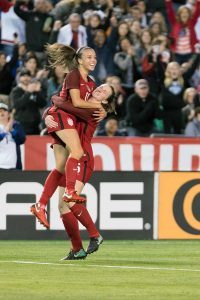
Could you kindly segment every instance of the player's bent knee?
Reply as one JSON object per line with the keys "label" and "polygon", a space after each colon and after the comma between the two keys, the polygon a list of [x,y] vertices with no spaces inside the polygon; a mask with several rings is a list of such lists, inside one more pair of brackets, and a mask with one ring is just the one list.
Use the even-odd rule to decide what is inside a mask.
{"label": "player's bent knee", "polygon": [[65,165],[61,164],[56,164],[56,168],[60,173],[65,174]]}
{"label": "player's bent knee", "polygon": [[72,149],[71,153],[71,157],[72,157],[78,160],[84,155],[84,151],[83,151],[82,147],[79,147]]}
{"label": "player's bent knee", "polygon": [[58,205],[58,208],[61,215],[66,213],[70,212],[70,210],[67,204],[65,203],[67,202],[61,201],[60,201]]}

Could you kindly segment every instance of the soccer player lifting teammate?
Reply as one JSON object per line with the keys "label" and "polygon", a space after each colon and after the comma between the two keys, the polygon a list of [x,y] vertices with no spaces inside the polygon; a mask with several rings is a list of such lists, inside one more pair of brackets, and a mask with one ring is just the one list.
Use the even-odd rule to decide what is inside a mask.
{"label": "soccer player lifting teammate", "polygon": [[[72,252],[68,255],[66,259],[72,259],[73,255],[78,255],[77,259],[79,259],[79,254],[84,254],[81,245],[77,219],[85,226],[89,233],[90,237],[90,244],[86,253],[91,253],[97,250],[100,244],[103,240],[96,228],[86,208],[81,205],[72,202],[83,202],[83,200],[79,195],[84,185],[89,179],[92,173],[94,163],[91,145],[91,141],[96,125],[92,116],[95,109],[99,109],[96,113],[98,121],[106,116],[101,104],[103,100],[106,109],[113,110],[113,89],[108,85],[103,85],[94,90],[95,86],[94,82],[88,77],[88,71],[96,65],[95,52],[90,48],[86,47],[81,49],[73,56],[78,57],[79,68],[72,71],[66,77],[60,97],[54,97],[53,101],[71,113],[67,113],[60,109],[54,106],[49,110],[50,118],[48,131],[55,137],[54,146],[53,146],[56,162],[56,168],[49,175],[45,183],[44,191],[38,203],[32,206],[31,210],[44,226],[49,227],[45,214],[45,207],[58,185],[65,186],[65,181],[63,184],[63,171],[68,154],[67,150],[63,146],[67,145],[71,151],[78,145],[80,152],[83,150],[80,161],[76,150],[74,156],[76,157],[73,161],[72,166],[74,173],[69,185],[66,179],[67,193],[71,192],[72,197],[70,198],[64,195],[63,200],[67,202],[68,206],[61,201],[59,207],[62,219],[66,230],[71,239],[73,248]],[[64,55],[67,62],[70,53],[66,53],[69,49],[74,51],[71,47],[56,44],[48,47],[48,53],[55,65],[63,65],[60,57]],[[73,96],[78,98],[82,102],[81,98],[85,99],[87,103],[84,108],[88,109],[77,108],[74,107]],[[69,137],[72,139],[77,139],[80,141],[73,141],[69,146]],[[88,122],[81,121],[74,116],[77,115]],[[69,136],[66,137],[62,131],[69,131]],[[56,61],[55,48],[59,58]],[[81,107],[79,101],[75,106]],[[89,98],[93,91],[93,98]],[[75,181],[76,183],[76,189],[78,193],[75,192]],[[71,94],[72,101],[68,98]],[[79,239],[79,246],[76,245]],[[68,65],[68,69],[73,67]],[[90,110],[93,106],[94,110]],[[67,175],[69,175],[67,167]],[[49,127],[56,126],[52,128]]]}

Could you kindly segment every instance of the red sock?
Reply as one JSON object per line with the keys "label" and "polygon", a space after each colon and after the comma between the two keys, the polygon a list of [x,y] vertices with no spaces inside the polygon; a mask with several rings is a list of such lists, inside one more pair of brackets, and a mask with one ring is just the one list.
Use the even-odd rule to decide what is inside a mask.
{"label": "red sock", "polygon": [[71,241],[73,249],[73,251],[77,252],[83,247],[80,235],[79,227],[78,226],[78,222],[76,218],[75,217],[72,212],[70,212],[62,215],[61,216],[65,229]]}
{"label": "red sock", "polygon": [[45,182],[43,191],[41,196],[39,200],[40,203],[42,207],[45,207],[47,204],[50,198],[51,198],[55,191],[58,186],[60,179],[64,175],[57,170],[55,169],[51,171],[47,178]]}
{"label": "red sock", "polygon": [[80,221],[83,226],[85,226],[88,232],[90,237],[97,237],[100,235],[93,221],[92,220],[90,215],[86,207],[81,204],[75,204],[70,208],[76,218]]}
{"label": "red sock", "polygon": [[66,187],[66,178],[65,174],[62,174],[62,176],[59,181],[59,184],[58,185],[62,187]]}
{"label": "red sock", "polygon": [[66,178],[66,188],[69,193],[75,191],[75,186],[77,175],[77,166],[79,161],[76,159],[71,157],[67,160],[65,168]]}

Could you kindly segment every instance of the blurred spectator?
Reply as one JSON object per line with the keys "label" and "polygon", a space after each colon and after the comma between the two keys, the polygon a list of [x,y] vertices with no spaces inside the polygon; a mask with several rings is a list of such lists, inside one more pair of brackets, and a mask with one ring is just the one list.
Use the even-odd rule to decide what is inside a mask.
{"label": "blurred spectator", "polygon": [[91,15],[88,20],[88,25],[86,26],[87,38],[88,38],[87,42],[88,46],[91,46],[93,42],[94,34],[95,36],[95,31],[98,29],[104,29],[101,26],[101,18],[99,14],[98,13],[95,13],[91,14]]}
{"label": "blurred spectator", "polygon": [[162,83],[161,78],[159,73],[162,69],[163,75],[165,72],[165,68],[166,70],[167,65],[171,59],[171,54],[168,48],[166,48],[166,42],[161,40],[163,39],[157,38],[152,44],[151,52],[150,50],[143,59],[142,64],[142,73],[144,78],[148,80],[150,87],[150,91],[155,94],[159,94],[161,86]]}
{"label": "blurred spectator", "polygon": [[113,0],[97,0],[96,3],[96,10],[101,11],[106,15],[108,15],[108,11],[111,9],[112,9],[114,14],[118,16],[119,19],[121,19],[122,15],[123,12],[124,14],[127,9],[126,0],[125,1],[123,0],[119,2],[120,1],[115,1],[115,4]]}
{"label": "blurred spectator", "polygon": [[194,47],[197,42],[197,39],[194,27],[197,21],[199,14],[200,4],[200,0],[196,0],[196,6],[193,15],[191,11],[187,6],[181,6],[178,10],[176,16],[173,9],[172,0],[166,0],[166,5],[167,13],[171,26],[171,33],[170,33],[172,40],[171,48],[173,52],[175,52],[175,60],[181,64],[189,60],[192,54],[195,50]]}
{"label": "blurred spectator", "polygon": [[30,73],[32,78],[35,78],[37,74],[39,68],[39,64],[37,59],[36,56],[28,56],[30,57],[26,57],[23,68],[25,67]]}
{"label": "blurred spectator", "polygon": [[95,50],[97,58],[97,64],[94,71],[92,73],[96,80],[97,85],[103,83],[107,76],[113,74],[115,70],[114,67],[113,57],[115,53],[116,39],[116,31],[112,31],[109,37],[106,37],[106,35],[104,31],[100,29],[96,31],[94,38],[94,43],[92,47]]}
{"label": "blurred spectator", "polygon": [[1,100],[7,104],[9,104],[9,98],[8,96],[11,90],[12,84],[14,79],[12,76],[11,68],[11,64],[6,62],[6,55],[4,52],[0,52],[0,96]]}
{"label": "blurred spectator", "polygon": [[127,135],[126,131],[122,130],[119,129],[118,122],[117,118],[114,116],[110,116],[105,120],[105,124],[104,129],[97,131],[96,137],[97,136],[105,136],[109,137],[120,136],[125,136]]}
{"label": "blurred spectator", "polygon": [[[150,25],[154,23],[156,23],[160,24],[161,30],[163,33],[167,33],[168,30],[167,27],[165,19],[163,15],[160,11],[156,11],[152,16],[150,20]],[[166,0],[162,1],[164,2]]]}
{"label": "blurred spectator", "polygon": [[173,133],[174,134],[181,134],[182,128],[183,127],[182,120],[182,109],[184,105],[183,97],[184,89],[184,79],[181,73],[180,65],[176,62],[170,62],[167,66],[165,76],[164,84],[161,91],[161,99],[164,112],[164,117],[163,117],[165,133],[169,134]]}
{"label": "blurred spectator", "polygon": [[48,79],[47,86],[47,106],[50,106],[51,104],[51,97],[55,94],[59,94],[57,93],[61,90],[65,74],[63,69],[64,68],[60,66],[56,66],[55,69],[53,69],[51,77]]}
{"label": "blurred spectator", "polygon": [[21,69],[19,76],[19,83],[11,92],[10,96],[13,106],[15,110],[15,114],[16,120],[20,122],[25,130],[26,134],[39,134],[40,131],[39,126],[41,121],[40,108],[45,107],[46,103],[46,98],[41,90],[41,83],[36,79],[31,80],[31,76],[30,71],[25,69]]}
{"label": "blurred spectator", "polygon": [[184,84],[186,88],[191,86],[194,79],[195,79],[197,84],[198,80],[198,70],[200,62],[200,54],[193,54],[190,60],[189,61],[182,64],[181,65],[181,72],[184,78]]}
{"label": "blurred spectator", "polygon": [[158,101],[154,96],[149,93],[149,87],[148,83],[145,79],[141,79],[135,82],[135,94],[131,95],[127,100],[127,113],[126,117],[128,136],[138,136],[145,137],[149,136],[153,132],[154,122],[154,118],[161,119],[162,117],[162,112],[159,107]]}
{"label": "blurred spectator", "polygon": [[25,41],[25,24],[23,20],[18,17],[14,11],[14,7],[11,7],[8,12],[2,12],[1,15],[1,42],[0,49],[3,51],[5,51],[6,55],[12,56],[13,48],[16,42],[20,43],[24,43]]}
{"label": "blurred spectator", "polygon": [[134,20],[130,26],[130,40],[132,44],[133,44],[135,49],[138,49],[140,46],[140,37],[142,30],[141,26],[139,21],[136,20],[135,22]]}
{"label": "blurred spectator", "polygon": [[26,55],[26,58],[24,64],[18,71],[19,71],[16,77],[16,82],[19,83],[19,78],[20,70],[25,68],[25,69],[29,71],[31,75],[31,79],[34,80],[39,81],[41,84],[41,88],[44,94],[44,96],[46,96],[47,90],[47,79],[49,71],[48,71],[44,69],[39,69],[39,64],[38,60],[36,56],[32,56],[32,54],[29,55],[31,56]]}
{"label": "blurred spectator", "polygon": [[148,18],[148,14],[146,14],[146,4],[145,0],[138,0],[137,3],[138,8],[140,9],[141,15],[141,22],[140,20],[141,25],[143,28],[147,27],[147,26],[149,22]]}
{"label": "blurred spectator", "polygon": [[196,88],[200,88],[200,43],[199,43],[195,45],[195,51],[198,57],[196,61],[194,58],[193,66],[194,64],[194,69],[193,67],[192,72],[190,79],[190,84]]}
{"label": "blurred spectator", "polygon": [[[120,44],[120,41],[125,38],[129,39],[130,37],[130,31],[128,23],[124,21],[120,21],[122,22],[118,23],[118,30],[117,28],[118,34],[118,44]],[[121,45],[117,45],[117,50],[119,50],[120,46]]]}
{"label": "blurred spectator", "polygon": [[75,49],[82,47],[87,45],[87,37],[86,30],[85,26],[81,25],[81,19],[79,15],[79,14],[74,13],[70,15],[69,20],[69,24],[66,25],[60,28],[58,31],[54,30],[54,38],[51,37],[51,43],[57,41],[57,42],[65,45],[69,45]]}
{"label": "blurred spectator", "polygon": [[197,107],[195,110],[195,112],[193,120],[188,123],[185,129],[185,135],[189,137],[200,137],[200,107]]}
{"label": "blurred spectator", "polygon": [[183,97],[185,104],[185,105],[182,109],[183,118],[184,122],[184,124],[186,124],[193,119],[195,111],[195,101],[194,101],[197,94],[197,92],[194,87],[193,89],[191,86],[191,88],[187,88],[184,93]]}
{"label": "blurred spectator", "polygon": [[140,37],[140,47],[136,49],[136,60],[139,66],[138,65],[140,72],[141,70],[141,64],[144,58],[151,50],[152,37],[150,31],[148,29],[144,29],[141,34]]}
{"label": "blurred spectator", "polygon": [[25,21],[26,25],[26,37],[27,49],[35,52],[38,58],[42,63],[45,59],[44,48],[44,44],[48,43],[53,23],[53,17],[49,13],[48,0],[35,0],[34,5],[34,10],[29,10],[26,6],[25,8],[25,3],[28,5],[30,3],[29,0],[27,2],[21,1],[16,1],[14,8],[15,13],[23,20]]}
{"label": "blurred spectator", "polygon": [[135,50],[128,38],[122,38],[120,41],[120,45],[121,51],[116,53],[114,57],[114,61],[118,69],[118,76],[122,79],[122,83],[127,85],[129,87],[133,87],[134,82],[140,77],[135,60]]}
{"label": "blurred spectator", "polygon": [[71,15],[75,6],[76,2],[75,0],[65,1],[67,0],[60,0],[62,1],[58,1],[55,6],[51,12],[51,13],[54,17],[56,21],[57,20],[61,21],[61,23],[66,24],[70,15]]}
{"label": "blurred spectator", "polygon": [[152,38],[153,39],[157,38],[159,36],[163,33],[162,30],[161,26],[158,22],[155,22],[151,23],[150,27],[150,31]]}
{"label": "blurred spectator", "polygon": [[17,122],[13,119],[13,115],[9,113],[8,106],[5,104],[1,102],[0,105],[0,169],[22,169],[21,154],[20,149],[20,145],[24,143],[25,141],[25,134],[23,129],[19,122]]}
{"label": "blurred spectator", "polygon": [[194,100],[195,106],[196,107],[198,107],[199,106],[200,108],[200,85],[197,90],[197,94]]}
{"label": "blurred spectator", "polygon": [[13,5],[13,3],[7,0],[1,0],[0,3],[0,8],[2,12],[8,12],[9,10]]}
{"label": "blurred spectator", "polygon": [[[102,2],[102,1],[107,3],[107,6],[106,10],[107,10],[112,7],[113,11],[113,14],[118,18],[116,19],[120,20],[128,13],[129,9],[128,1],[126,0],[101,0],[98,2]],[[99,7],[99,9],[100,9],[102,10],[103,9]]]}
{"label": "blurred spectator", "polygon": [[138,6],[136,5],[133,6],[131,6],[129,10],[130,17],[134,20],[136,20],[140,22],[141,25],[142,19],[142,12]]}
{"label": "blurred spectator", "polygon": [[110,25],[110,21],[109,17],[104,17],[103,21],[102,18],[98,11],[94,11],[89,17],[88,19],[88,23],[86,27],[87,37],[87,44],[88,46],[92,46],[93,45],[93,41],[95,34],[96,30],[101,29],[105,31],[107,30]]}
{"label": "blurred spectator", "polygon": [[[196,2],[195,4],[196,0],[188,0],[186,1],[186,5],[192,12],[193,13],[194,13],[196,4]],[[199,15],[197,22],[195,26],[195,31],[197,36],[198,42],[200,39],[200,17]]]}
{"label": "blurred spectator", "polygon": [[27,51],[25,42],[20,44],[15,44],[13,48],[13,51],[12,56],[10,62],[12,66],[12,75],[15,79],[18,68],[20,68],[24,65],[26,58],[26,53]]}
{"label": "blurred spectator", "polygon": [[97,9],[96,8],[96,7],[93,0],[80,0],[79,3],[80,4],[77,4],[74,8],[73,12],[79,14],[81,16],[83,16],[85,12],[90,11],[90,12]]}
{"label": "blurred spectator", "polygon": [[121,84],[121,80],[120,77],[116,76],[108,76],[106,79],[106,83],[107,83],[112,86],[113,86],[115,93],[115,107],[117,115],[118,120],[120,121],[124,120],[126,113],[126,99],[127,97],[126,92],[123,88]]}

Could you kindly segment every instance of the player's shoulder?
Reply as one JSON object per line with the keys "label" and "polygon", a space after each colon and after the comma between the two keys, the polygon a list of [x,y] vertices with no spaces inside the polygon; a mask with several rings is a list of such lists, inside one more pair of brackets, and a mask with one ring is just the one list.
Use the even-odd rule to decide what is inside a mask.
{"label": "player's shoulder", "polygon": [[75,75],[80,76],[80,73],[78,69],[77,68],[72,70],[66,75],[68,76]]}
{"label": "player's shoulder", "polygon": [[80,78],[80,73],[78,69],[73,69],[73,70],[69,72],[66,76],[66,79],[67,83],[70,79],[70,81],[73,80],[77,81],[78,80],[79,82]]}

